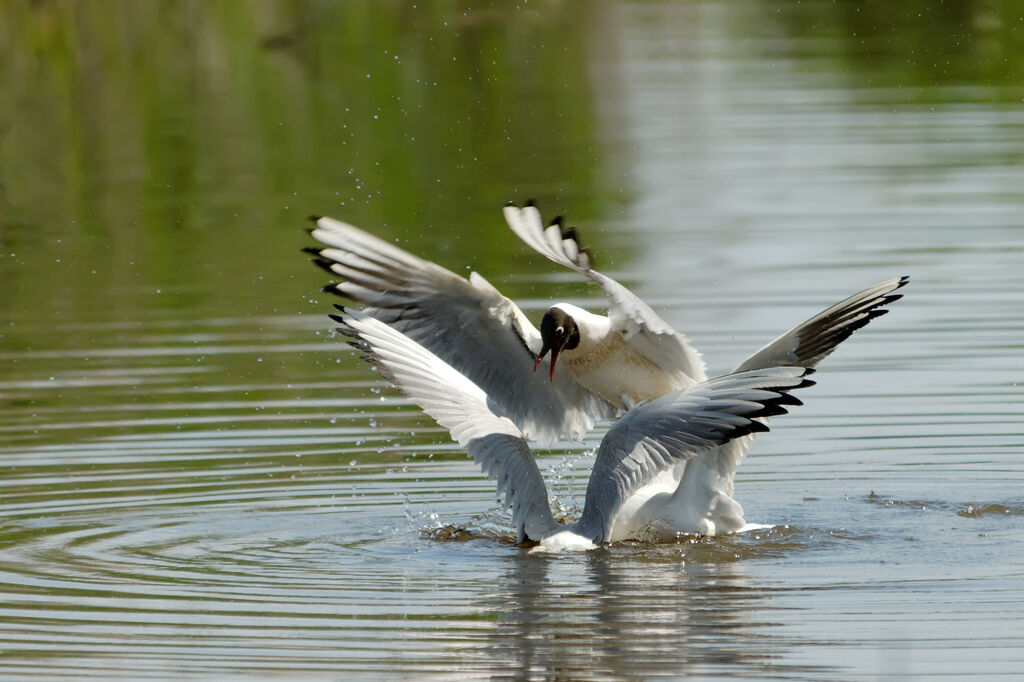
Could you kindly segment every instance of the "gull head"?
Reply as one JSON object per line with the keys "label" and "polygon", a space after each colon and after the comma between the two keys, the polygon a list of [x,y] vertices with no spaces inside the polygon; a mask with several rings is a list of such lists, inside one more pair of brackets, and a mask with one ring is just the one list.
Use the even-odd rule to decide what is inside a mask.
{"label": "gull head", "polygon": [[542,341],[542,348],[536,359],[534,371],[538,368],[540,363],[549,351],[551,355],[549,380],[553,381],[555,366],[558,355],[563,349],[568,350],[576,348],[580,342],[580,332],[577,324],[573,317],[557,306],[552,306],[545,314],[541,322],[540,329]]}

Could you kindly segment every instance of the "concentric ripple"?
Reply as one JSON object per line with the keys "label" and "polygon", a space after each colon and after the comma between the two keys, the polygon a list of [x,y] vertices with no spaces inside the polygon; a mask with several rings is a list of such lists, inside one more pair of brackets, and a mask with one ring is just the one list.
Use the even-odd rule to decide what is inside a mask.
{"label": "concentric ripple", "polygon": [[[1016,679],[1024,668],[1024,342],[1024,120],[1020,3],[771,3],[748,1],[570,3],[111,2],[8,2],[0,27],[0,680],[307,680]],[[603,308],[598,290],[531,252],[501,225],[500,203],[532,196],[577,224],[600,269],[632,289],[703,351],[712,373],[726,372],[781,332],[852,292],[896,275],[911,275],[904,299],[822,362],[804,406],[772,421],[740,468],[735,490],[748,519],[774,527],[738,536],[621,543],[584,554],[544,555],[517,546],[493,488],[445,433],[394,394],[330,332],[324,275],[305,262],[305,214],[320,211],[357,224],[462,274],[476,269],[535,320],[554,299]],[[557,504],[578,510],[599,431],[589,441],[537,454]]]}

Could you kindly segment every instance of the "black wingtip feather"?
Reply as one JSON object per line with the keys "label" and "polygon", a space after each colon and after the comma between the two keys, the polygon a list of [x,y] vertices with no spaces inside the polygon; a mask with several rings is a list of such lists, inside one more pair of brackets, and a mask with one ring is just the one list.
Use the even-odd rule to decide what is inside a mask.
{"label": "black wingtip feather", "polygon": [[757,421],[751,421],[748,426],[747,433],[760,433],[767,432],[771,429],[765,423]]}
{"label": "black wingtip feather", "polygon": [[589,249],[583,245],[582,241],[575,226],[562,229],[562,239],[570,239],[574,241],[582,257],[576,259],[593,269],[595,260]]}
{"label": "black wingtip feather", "polygon": [[764,408],[758,411],[757,416],[760,417],[770,417],[788,414],[788,410],[778,401],[773,401],[773,402],[765,404]]}
{"label": "black wingtip feather", "polygon": [[318,215],[314,214],[310,214],[307,218],[309,220],[314,223],[317,223],[323,216]]}
{"label": "black wingtip feather", "polygon": [[338,275],[332,270],[331,266],[334,265],[334,261],[320,257],[311,258],[311,262],[318,267],[337,277]]}
{"label": "black wingtip feather", "polygon": [[[780,405],[799,406],[803,405],[803,402],[798,398],[788,393],[782,393],[778,399],[771,401]],[[794,388],[799,388],[802,386],[798,386]]]}
{"label": "black wingtip feather", "polygon": [[301,249],[301,251],[308,254],[316,256],[320,256],[321,249],[317,247],[305,247]]}
{"label": "black wingtip feather", "polygon": [[361,341],[352,341],[348,344],[357,349],[361,354],[361,358],[372,365],[377,369],[378,374],[393,385],[397,386],[397,380],[394,374],[377,354],[373,352],[368,343]]}
{"label": "black wingtip feather", "polygon": [[552,219],[549,226],[558,226],[561,232],[564,220],[563,216],[559,215]]}
{"label": "black wingtip feather", "polygon": [[527,207],[536,207],[536,201],[532,198],[528,198],[524,203],[524,208]]}
{"label": "black wingtip feather", "polygon": [[325,286],[321,288],[321,293],[328,293],[348,299],[348,297],[337,289],[337,284],[333,283]]}

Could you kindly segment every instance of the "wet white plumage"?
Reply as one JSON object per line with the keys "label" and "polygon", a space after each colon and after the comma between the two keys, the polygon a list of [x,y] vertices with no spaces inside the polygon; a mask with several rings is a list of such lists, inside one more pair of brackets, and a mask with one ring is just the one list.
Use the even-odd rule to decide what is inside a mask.
{"label": "wet white plumage", "polygon": [[735,438],[767,429],[758,418],[786,413],[786,405],[801,404],[788,392],[811,385],[801,367],[772,367],[723,376],[676,391],[631,410],[608,431],[599,448],[588,485],[582,517],[573,524],[563,525],[553,519],[544,482],[523,433],[507,418],[496,412],[485,391],[407,336],[373,318],[348,311],[336,317],[343,332],[356,339],[356,344],[393,384],[452,434],[488,476],[494,479],[512,510],[518,541],[532,540],[549,549],[590,549],[601,543],[633,537],[640,526],[656,524],[673,532],[688,531],[688,526],[676,527],[676,511],[665,505],[624,506],[629,499],[674,463],[685,462]]}
{"label": "wet white plumage", "polygon": [[[368,306],[363,312],[405,334],[481,388],[496,412],[508,418],[525,437],[547,445],[563,436],[579,438],[600,419],[615,417],[634,406],[706,380],[706,371],[700,353],[638,297],[616,281],[592,268],[589,252],[580,246],[573,230],[564,231],[559,221],[545,227],[535,206],[504,208],[506,223],[524,242],[552,261],[572,269],[602,287],[609,301],[608,316],[596,315],[569,303],[557,303],[548,310],[565,312],[579,328],[579,345],[562,348],[554,374],[550,374],[553,353],[539,363],[545,370],[533,372],[545,345],[542,335],[515,304],[474,271],[467,280],[347,224],[320,217],[312,235],[330,248],[317,251],[322,266],[345,280],[327,289]],[[624,504],[635,507],[637,520],[661,504],[677,509],[672,527],[705,534],[737,531],[746,525],[742,507],[732,498],[734,474],[752,439],[748,436],[736,438],[697,457],[673,463]],[[736,372],[779,366],[813,367],[849,335],[888,310],[886,306],[902,296],[894,292],[908,282],[906,277],[891,278],[845,299],[775,339],[739,365]]]}

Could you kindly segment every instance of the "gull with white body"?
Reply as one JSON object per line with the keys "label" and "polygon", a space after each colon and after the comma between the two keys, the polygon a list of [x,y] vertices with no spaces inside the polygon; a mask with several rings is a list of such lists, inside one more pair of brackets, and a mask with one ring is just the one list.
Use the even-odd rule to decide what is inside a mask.
{"label": "gull with white body", "polygon": [[669,465],[687,461],[737,437],[767,429],[761,418],[787,413],[787,406],[802,404],[791,392],[814,384],[806,376],[810,371],[799,367],[773,367],[730,374],[677,390],[631,410],[607,432],[596,455],[581,517],[573,524],[561,524],[552,516],[545,484],[522,431],[498,411],[483,389],[407,336],[369,316],[346,311],[332,317],[341,324],[338,330],[355,339],[353,344],[394,385],[453,435],[487,475],[494,479],[512,512],[518,542],[535,541],[547,550],[591,549],[600,544],[633,537],[638,525],[660,524],[659,529],[675,532],[689,530],[674,528],[675,514],[668,501],[645,505],[642,510],[624,504]]}
{"label": "gull with white body", "polygon": [[[475,271],[466,279],[346,223],[319,217],[311,234],[326,247],[312,250],[318,264],[343,280],[324,289],[366,306],[362,314],[384,322],[413,340],[479,387],[497,413],[508,418],[525,437],[548,445],[563,436],[579,439],[599,420],[617,417],[633,407],[707,380],[703,358],[691,344],[626,287],[593,268],[589,251],[581,246],[574,229],[564,229],[560,218],[545,226],[535,205],[503,208],[508,226],[533,250],[599,284],[609,300],[608,315],[597,315],[570,303],[555,303],[545,312],[538,330],[518,307]],[[737,437],[694,458],[670,462],[623,504],[636,510],[625,517],[643,520],[645,507],[671,502],[677,514],[672,527],[709,535],[745,528],[742,507],[732,498],[735,470],[749,448],[751,436]],[[855,331],[886,312],[909,278],[896,277],[872,286],[836,304],[773,340],[739,365],[736,372],[783,366],[812,368]]]}

